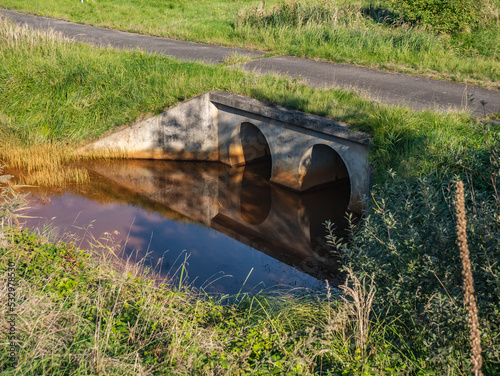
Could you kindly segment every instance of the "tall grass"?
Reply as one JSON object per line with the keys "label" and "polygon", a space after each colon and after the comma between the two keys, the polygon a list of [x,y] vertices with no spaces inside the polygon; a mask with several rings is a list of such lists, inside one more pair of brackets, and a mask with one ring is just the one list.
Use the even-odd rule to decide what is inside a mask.
{"label": "tall grass", "polygon": [[[178,288],[168,279],[162,279],[139,266],[106,255],[114,254],[97,248],[84,252],[62,243],[55,244],[25,231],[9,232],[10,245],[0,251],[0,268],[4,271],[11,260],[16,271],[16,305],[17,360],[13,365],[3,351],[0,357],[0,370],[5,374],[25,375],[62,373],[70,375],[114,375],[118,373],[128,375],[199,374],[219,375],[254,374],[326,375],[343,370],[347,373],[378,372],[385,368],[404,369],[405,365],[391,358],[383,341],[375,341],[372,335],[366,336],[367,353],[360,357],[353,339],[356,323],[347,316],[338,300],[328,301],[321,297],[284,294],[241,298],[228,305],[219,297],[201,295],[182,286]],[[6,311],[7,292],[4,273],[2,272],[0,290],[0,310]]]}
{"label": "tall grass", "polygon": [[293,55],[368,66],[406,73],[418,74],[499,89],[499,67],[500,24],[498,20],[499,1],[490,2],[488,12],[497,20],[486,28],[451,35],[440,35],[401,22],[401,17],[389,6],[387,1],[356,0],[342,1],[300,1],[296,0],[240,1],[207,0],[202,2],[189,2],[182,0],[165,2],[132,0],[92,1],[85,3],[70,1],[58,2],[31,0],[3,0],[4,6],[8,8],[105,27],[140,33],[214,44],[258,49],[275,53]]}
{"label": "tall grass", "polygon": [[25,209],[26,201],[24,196],[16,193],[13,188],[7,185],[13,177],[13,175],[3,174],[3,166],[0,166],[0,248],[6,247],[7,245],[4,233],[3,232],[4,228],[10,227],[14,225],[19,226],[19,221],[17,218],[17,212]]}
{"label": "tall grass", "polygon": [[23,184],[32,185],[39,185],[57,187],[64,186],[67,182],[80,183],[87,182],[89,178],[88,171],[84,168],[80,168],[71,164],[77,160],[77,154],[66,145],[48,144],[35,144],[29,147],[25,147],[15,144],[1,143],[4,149],[3,158],[3,163],[7,164],[9,168],[17,170],[18,174],[18,181]]}
{"label": "tall grass", "polygon": [[498,64],[500,37],[500,23],[471,33],[457,34],[452,37],[444,34],[440,35],[404,23],[401,16],[395,13],[383,3],[378,4],[358,2],[327,2],[319,1],[283,1],[276,6],[246,8],[239,13],[237,33],[249,39],[258,38],[266,43],[271,50],[303,57],[314,56],[329,60],[377,67],[389,70],[441,78],[453,81],[464,82],[498,89],[500,68]]}

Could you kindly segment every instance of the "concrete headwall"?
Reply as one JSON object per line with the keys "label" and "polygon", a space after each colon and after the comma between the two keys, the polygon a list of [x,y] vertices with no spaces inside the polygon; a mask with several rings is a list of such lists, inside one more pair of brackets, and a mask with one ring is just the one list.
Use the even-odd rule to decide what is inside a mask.
{"label": "concrete headwall", "polygon": [[217,109],[210,101],[208,93],[189,100],[169,109],[154,117],[137,123],[130,127],[124,127],[107,135],[87,146],[87,150],[107,150],[121,152],[130,158],[149,159],[219,161],[218,150]]}

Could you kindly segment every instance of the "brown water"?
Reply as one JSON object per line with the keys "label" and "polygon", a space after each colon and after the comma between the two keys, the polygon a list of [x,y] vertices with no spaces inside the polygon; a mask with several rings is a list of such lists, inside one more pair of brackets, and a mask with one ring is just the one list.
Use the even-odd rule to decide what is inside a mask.
{"label": "brown water", "polygon": [[302,287],[314,289],[323,288],[325,278],[332,284],[340,282],[338,259],[332,256],[325,242],[324,220],[333,220],[341,230],[345,226],[344,215],[347,209],[350,188],[348,182],[301,194],[297,194],[269,183],[270,165],[263,163],[240,168],[231,168],[215,163],[156,161],[137,161],[97,162],[87,164],[92,177],[90,184],[49,191],[38,189],[31,192],[34,201],[26,214],[37,218],[26,219],[25,227],[51,227],[61,233],[70,233],[79,238],[90,239],[89,234],[102,241],[114,240],[123,250],[124,257],[132,255],[134,260],[147,256],[147,262],[154,265],[162,258],[162,273],[173,275],[185,260],[189,284],[207,291],[234,294],[240,291],[253,292],[280,285],[288,288]]}

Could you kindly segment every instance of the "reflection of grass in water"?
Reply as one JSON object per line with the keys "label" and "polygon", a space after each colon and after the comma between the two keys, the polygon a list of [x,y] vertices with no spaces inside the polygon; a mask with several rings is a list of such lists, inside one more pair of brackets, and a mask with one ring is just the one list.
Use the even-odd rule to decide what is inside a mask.
{"label": "reflection of grass in water", "polygon": [[91,159],[109,160],[123,157],[123,153],[107,150],[87,152],[84,153],[77,151],[71,146],[60,142],[56,143],[29,143],[25,146],[11,137],[0,141],[0,157],[3,163],[7,165],[9,169],[15,170],[15,180],[18,184],[37,185],[48,187],[59,187],[64,186],[68,183],[72,183],[81,184],[89,181],[89,174],[86,168],[78,164],[84,160]]}
{"label": "reflection of grass in water", "polygon": [[7,164],[10,168],[18,170],[16,177],[16,181],[20,184],[51,186],[55,187],[60,186],[64,186],[67,182],[80,183],[86,182],[89,178],[87,170],[74,165],[76,158],[75,153],[68,147],[63,145],[43,144],[38,144],[27,146],[23,146],[0,141],[3,152],[0,153],[3,163]]}
{"label": "reflection of grass in water", "polygon": [[169,208],[165,205],[159,203],[130,189],[120,186],[104,177],[88,171],[84,168],[82,168],[87,174],[89,180],[77,185],[68,185],[65,190],[49,189],[41,187],[32,193],[37,197],[52,196],[57,197],[63,195],[68,191],[77,196],[84,197],[103,204],[108,204],[119,203],[138,207],[149,213],[156,213],[179,222],[188,223],[197,223],[189,218]]}

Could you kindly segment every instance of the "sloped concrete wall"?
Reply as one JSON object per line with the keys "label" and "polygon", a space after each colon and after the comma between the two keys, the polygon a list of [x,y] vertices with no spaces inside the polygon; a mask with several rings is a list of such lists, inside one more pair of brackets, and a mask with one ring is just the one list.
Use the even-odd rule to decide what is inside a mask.
{"label": "sloped concrete wall", "polygon": [[218,161],[217,109],[210,101],[209,94],[203,94],[167,110],[157,116],[137,123],[130,127],[124,127],[110,134],[106,135],[85,148],[89,151],[94,150],[106,150],[120,152],[130,158],[149,159],[189,160],[210,161]]}

